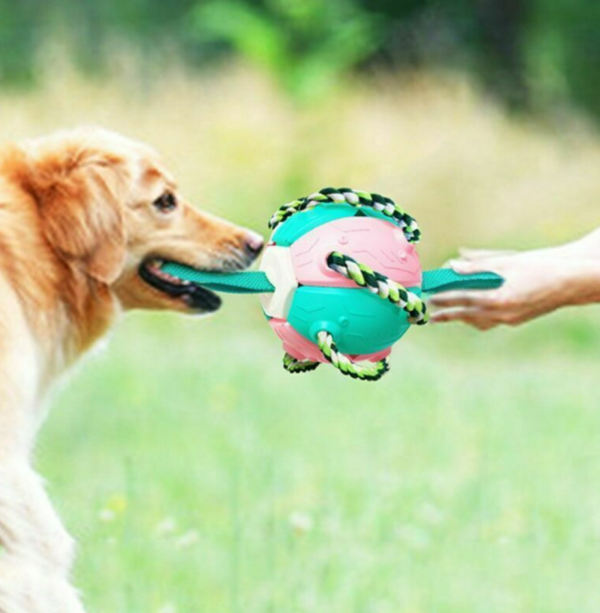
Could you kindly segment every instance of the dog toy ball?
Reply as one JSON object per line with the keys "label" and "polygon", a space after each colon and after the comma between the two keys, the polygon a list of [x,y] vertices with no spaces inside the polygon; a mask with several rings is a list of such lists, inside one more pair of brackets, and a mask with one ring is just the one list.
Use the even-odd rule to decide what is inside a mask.
{"label": "dog toy ball", "polygon": [[292,373],[312,371],[322,363],[330,363],[343,374],[357,379],[371,381],[378,380],[389,369],[387,360],[393,345],[414,325],[425,325],[429,318],[423,295],[455,289],[490,289],[499,287],[504,280],[490,271],[462,276],[447,268],[423,272],[415,246],[421,236],[417,222],[391,199],[381,195],[343,187],[325,189],[279,207],[268,223],[273,232],[262,257],[260,272],[214,273],[196,270],[176,263],[165,263],[162,268],[170,274],[217,291],[261,294],[262,307],[270,326],[281,340],[285,353],[283,360],[284,368]]}

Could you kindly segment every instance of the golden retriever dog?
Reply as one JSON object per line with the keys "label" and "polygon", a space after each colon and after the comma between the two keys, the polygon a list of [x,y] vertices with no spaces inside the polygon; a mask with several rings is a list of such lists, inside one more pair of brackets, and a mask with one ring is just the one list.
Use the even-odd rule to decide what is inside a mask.
{"label": "golden retriever dog", "polygon": [[223,271],[243,269],[254,260],[264,244],[261,236],[195,209],[179,192],[174,179],[151,147],[101,129],[83,129],[10,145],[0,153],[0,613],[70,613],[83,611],[79,597],[68,581],[75,547],[52,508],[40,478],[30,465],[35,436],[43,420],[47,396],[54,382],[105,334],[122,312],[132,309],[165,309],[196,314],[215,312],[221,303],[214,293],[164,274],[160,268],[162,261],[181,262],[204,270]]}

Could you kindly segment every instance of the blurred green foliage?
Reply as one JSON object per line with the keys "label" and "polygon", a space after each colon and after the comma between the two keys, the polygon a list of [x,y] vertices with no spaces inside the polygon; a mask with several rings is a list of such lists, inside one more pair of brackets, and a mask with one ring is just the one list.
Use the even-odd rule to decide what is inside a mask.
{"label": "blurred green foliage", "polygon": [[239,0],[214,0],[196,4],[192,14],[192,28],[199,40],[216,43],[224,41],[233,49],[272,72],[291,92],[301,96],[307,96],[314,92],[321,93],[329,87],[333,78],[346,70],[358,65],[376,53],[380,45],[378,39],[377,16],[361,10],[357,3],[337,0],[327,3],[316,0],[267,0],[263,6]]}
{"label": "blurred green foliage", "polygon": [[69,41],[78,60],[88,69],[101,67],[106,51],[123,42],[140,50],[144,57],[155,58],[166,51],[176,50],[195,65],[208,65],[234,53],[270,71],[290,92],[301,98],[330,90],[338,77],[352,70],[384,66],[412,69],[430,65],[464,69],[478,76],[490,89],[515,106],[547,106],[574,102],[600,117],[600,90],[597,66],[600,55],[600,4],[579,0],[482,0],[476,3],[459,0],[174,0],[57,0],[51,3],[40,0],[0,0],[0,79],[6,82],[30,82],[36,58],[45,41],[54,36]]}

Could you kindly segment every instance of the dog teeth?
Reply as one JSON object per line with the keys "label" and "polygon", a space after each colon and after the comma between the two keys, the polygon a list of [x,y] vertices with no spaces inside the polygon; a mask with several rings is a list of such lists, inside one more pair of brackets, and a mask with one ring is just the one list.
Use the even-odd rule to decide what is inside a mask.
{"label": "dog teeth", "polygon": [[156,277],[174,285],[178,285],[188,287],[193,284],[189,281],[182,279],[167,272],[162,268],[165,263],[165,261],[159,258],[152,258],[147,261],[146,266]]}
{"label": "dog teeth", "polygon": [[161,270],[162,265],[163,261],[159,259],[152,259],[148,261],[147,266],[151,269]]}

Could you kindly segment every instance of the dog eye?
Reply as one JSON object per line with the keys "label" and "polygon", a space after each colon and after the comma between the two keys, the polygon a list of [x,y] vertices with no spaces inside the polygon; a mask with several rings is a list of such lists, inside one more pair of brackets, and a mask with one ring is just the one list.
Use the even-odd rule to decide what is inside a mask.
{"label": "dog eye", "polygon": [[153,206],[161,213],[167,213],[173,211],[177,206],[177,201],[174,195],[170,192],[166,192],[153,202]]}

